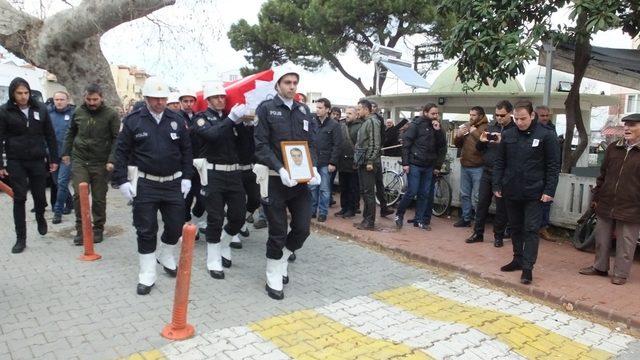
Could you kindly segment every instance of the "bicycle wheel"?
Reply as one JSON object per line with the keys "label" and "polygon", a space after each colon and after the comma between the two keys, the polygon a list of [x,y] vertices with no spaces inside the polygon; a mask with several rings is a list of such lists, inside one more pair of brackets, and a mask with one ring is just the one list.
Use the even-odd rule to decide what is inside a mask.
{"label": "bicycle wheel", "polygon": [[451,204],[452,195],[451,188],[449,184],[444,177],[439,177],[435,179],[434,192],[434,197],[433,201],[432,214],[436,216],[442,216],[446,214]]}
{"label": "bicycle wheel", "polygon": [[[388,205],[389,206],[393,205],[398,202],[401,197],[404,186],[404,181],[402,175],[392,170],[385,170],[382,175],[384,188],[385,197]],[[376,197],[376,202],[379,206],[379,200]]]}

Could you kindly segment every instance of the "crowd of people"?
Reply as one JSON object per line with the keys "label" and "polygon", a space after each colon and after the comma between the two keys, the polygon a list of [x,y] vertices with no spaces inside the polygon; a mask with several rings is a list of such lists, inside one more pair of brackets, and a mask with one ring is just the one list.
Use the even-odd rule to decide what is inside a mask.
{"label": "crowd of people", "polygon": [[[11,252],[23,253],[27,239],[25,204],[28,190],[32,193],[38,233],[47,234],[45,186],[49,175],[53,180],[52,192],[53,224],[60,224],[63,215],[75,208],[76,228],[73,244],[83,245],[78,185],[86,181],[91,188],[93,238],[96,243],[102,242],[106,215],[106,197],[109,183],[131,202],[139,256],[138,295],[148,294],[157,281],[156,262],[172,277],[177,276],[176,249],[184,222],[193,222],[203,230],[207,248],[206,267],[211,277],[221,281],[232,266],[231,248],[242,249],[241,236],[248,236],[247,222],[258,228],[269,226],[266,247],[266,292],[272,299],[282,299],[289,279],[288,265],[310,234],[310,221],[327,222],[335,178],[339,175],[340,209],[334,216],[349,219],[362,217],[353,224],[358,230],[376,231],[377,197],[380,217],[393,215],[398,231],[404,226],[406,209],[415,201],[415,217],[405,220],[418,229],[430,230],[434,191],[434,178],[442,169],[448,145],[437,104],[424,104],[419,115],[410,120],[384,120],[376,103],[365,98],[341,111],[325,98],[315,100],[315,114],[296,95],[300,74],[282,67],[274,76],[276,96],[261,103],[254,112],[245,104],[228,104],[223,84],[206,84],[202,92],[209,108],[201,112],[195,111],[196,93],[188,90],[173,96],[160,78],[149,78],[143,88],[144,101],[122,119],[116,110],[104,103],[102,87],[92,83],[86,87],[81,105],[74,107],[65,91],[56,92],[49,107],[32,99],[28,82],[18,77],[10,84],[10,100],[0,108],[0,151],[6,158],[0,165],[0,178],[9,182],[14,192],[13,206],[16,240]],[[521,100],[514,105],[506,100],[498,102],[491,122],[481,106],[470,108],[469,121],[456,129],[453,143],[458,147],[461,166],[461,218],[452,226],[474,228],[466,243],[482,242],[490,205],[495,198],[496,212],[493,222],[494,246],[501,247],[506,236],[512,237],[513,258],[501,271],[521,271],[521,283],[530,284],[540,237],[548,238],[549,213],[560,174],[560,148],[549,108]],[[640,230],[640,199],[637,173],[640,168],[640,113],[624,118],[625,138],[609,147],[594,194],[594,206],[598,215],[596,263],[579,271],[587,275],[608,275],[609,263],[607,251],[614,228],[619,240],[613,282],[622,285],[628,276],[636,237]],[[407,179],[407,189],[394,212],[386,203],[381,155],[398,156]],[[305,158],[304,151],[298,147],[286,152],[286,143],[295,142],[308,150],[309,179],[300,180],[293,174],[287,157]],[[157,244],[159,210],[164,228]],[[70,181],[74,188],[73,202],[69,190]]]}

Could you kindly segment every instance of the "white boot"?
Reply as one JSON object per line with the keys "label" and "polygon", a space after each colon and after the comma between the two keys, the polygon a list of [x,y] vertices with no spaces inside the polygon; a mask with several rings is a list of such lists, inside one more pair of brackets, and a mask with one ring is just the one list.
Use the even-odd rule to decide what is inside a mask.
{"label": "white boot", "polygon": [[231,249],[230,244],[232,240],[232,236],[223,229],[221,234],[220,243],[220,250],[222,259],[222,263],[223,267],[230,268],[232,264],[231,259]]}
{"label": "white boot", "polygon": [[224,279],[224,274],[222,266],[221,256],[220,251],[220,243],[207,243],[207,268],[211,276],[217,279]]}
{"label": "white boot", "polygon": [[288,284],[289,280],[288,273],[288,260],[289,256],[293,253],[285,247],[284,249],[283,247],[283,255],[281,259],[280,259],[283,283],[284,284]]}
{"label": "white boot", "polygon": [[154,252],[150,254],[139,254],[139,284],[149,287],[153,286],[157,278],[156,269],[156,256]]}
{"label": "white boot", "polygon": [[158,249],[157,254],[157,258],[158,262],[162,265],[164,269],[170,276],[175,277],[177,274],[177,265],[175,257],[175,249],[177,246],[177,244],[172,245],[166,244],[161,242]]}
{"label": "white boot", "polygon": [[242,249],[242,242],[239,237],[238,235],[234,235],[231,240],[230,247],[236,249]]}
{"label": "white boot", "polygon": [[269,296],[274,299],[279,300],[283,299],[284,295],[283,293],[282,270],[281,260],[271,259],[267,258],[266,271],[266,276],[267,280],[266,285],[266,290]]}

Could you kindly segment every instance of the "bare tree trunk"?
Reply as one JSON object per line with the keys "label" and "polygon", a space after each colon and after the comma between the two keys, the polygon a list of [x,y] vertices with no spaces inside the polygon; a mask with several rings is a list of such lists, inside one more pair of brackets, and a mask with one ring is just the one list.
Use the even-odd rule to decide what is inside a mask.
{"label": "bare tree trunk", "polygon": [[67,88],[76,103],[81,103],[84,87],[90,83],[102,84],[106,103],[110,105],[122,105],[116,91],[109,65],[100,48],[100,37],[107,31],[121,24],[147,15],[163,7],[174,4],[176,0],[85,0],[77,7],[62,11],[43,21],[16,9],[6,0],[0,0],[0,44],[20,58],[48,71],[56,75],[59,82]]}
{"label": "bare tree trunk", "polygon": [[[578,17],[576,26],[577,32],[573,62],[574,70],[574,77],[572,86],[565,101],[566,119],[566,124],[565,141],[563,147],[564,158],[562,166],[562,172],[569,173],[572,167],[576,166],[578,160],[588,145],[588,133],[585,127],[580,105],[580,89],[583,78],[590,60],[591,52],[591,46],[589,40],[589,36],[586,32],[585,28],[586,20],[586,14],[583,13]],[[576,150],[571,150],[573,135],[575,127],[578,130],[579,140]]]}

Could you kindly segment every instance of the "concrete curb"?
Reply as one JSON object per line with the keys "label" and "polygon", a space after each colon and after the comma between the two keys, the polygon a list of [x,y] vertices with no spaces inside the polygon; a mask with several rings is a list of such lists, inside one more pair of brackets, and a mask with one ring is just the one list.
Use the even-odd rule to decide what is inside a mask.
{"label": "concrete curb", "polygon": [[312,221],[311,225],[316,229],[335,235],[348,238],[358,242],[370,245],[375,245],[399,254],[410,259],[424,263],[428,265],[462,273],[478,277],[496,286],[510,288],[531,296],[563,306],[565,303],[571,303],[574,309],[592,314],[603,319],[622,323],[628,326],[629,328],[640,329],[640,318],[626,315],[614,309],[591,302],[581,300],[554,293],[544,289],[534,286],[528,286],[523,284],[510,282],[496,277],[489,273],[484,273],[471,268],[460,265],[444,262],[436,258],[411,252],[396,246],[385,245],[369,237],[362,233],[348,233],[344,231],[335,229],[327,225]]}

